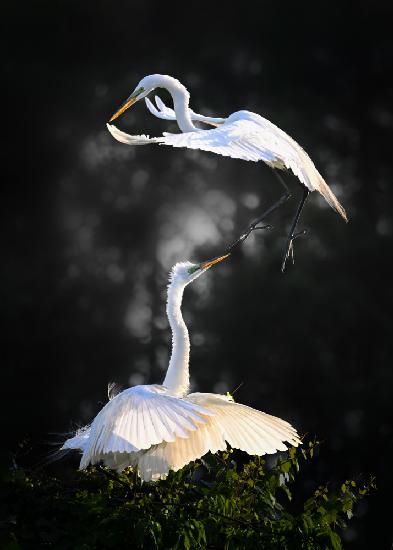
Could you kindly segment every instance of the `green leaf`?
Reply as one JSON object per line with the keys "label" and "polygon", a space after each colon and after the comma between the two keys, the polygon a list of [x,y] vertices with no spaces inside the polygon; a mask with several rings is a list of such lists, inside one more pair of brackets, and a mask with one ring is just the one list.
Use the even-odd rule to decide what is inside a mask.
{"label": "green leaf", "polygon": [[274,466],[268,466],[261,457],[241,458],[241,465],[236,464],[236,452],[214,455],[208,454],[203,459],[176,472],[171,472],[166,480],[154,483],[134,484],[134,473],[130,469],[120,474],[99,467],[76,473],[72,480],[69,473],[57,479],[46,474],[21,470],[7,472],[0,495],[0,506],[10,512],[2,523],[1,547],[16,550],[26,547],[41,547],[52,546],[59,550],[70,548],[89,550],[93,548],[161,548],[186,549],[225,548],[229,550],[265,548],[283,549],[301,548],[313,550],[341,549],[341,540],[337,530],[351,520],[356,502],[368,494],[374,486],[373,478],[367,483],[347,481],[341,484],[336,491],[321,486],[302,503],[302,513],[298,513],[288,506],[293,494],[298,502],[297,485],[292,484],[299,475],[296,468],[311,457],[311,449],[317,449],[317,443],[304,444],[307,452],[289,449],[287,455],[280,454]]}

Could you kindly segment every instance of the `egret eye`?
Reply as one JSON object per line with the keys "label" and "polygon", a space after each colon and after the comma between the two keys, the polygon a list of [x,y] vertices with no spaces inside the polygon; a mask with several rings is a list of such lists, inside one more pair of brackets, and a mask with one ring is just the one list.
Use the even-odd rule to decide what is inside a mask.
{"label": "egret eye", "polygon": [[144,87],[140,87],[134,91],[130,97],[133,98],[138,98],[139,95],[145,91],[145,89]]}
{"label": "egret eye", "polygon": [[200,269],[200,266],[198,265],[194,265],[196,266],[193,266],[188,269],[188,273],[191,275]]}

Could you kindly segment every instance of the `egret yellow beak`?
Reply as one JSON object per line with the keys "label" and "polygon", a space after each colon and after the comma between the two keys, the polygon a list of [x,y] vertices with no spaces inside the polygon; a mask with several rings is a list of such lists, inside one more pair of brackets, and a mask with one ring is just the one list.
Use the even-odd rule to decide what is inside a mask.
{"label": "egret yellow beak", "polygon": [[130,96],[125,102],[115,113],[108,122],[110,123],[116,119],[122,114],[135,103],[137,102],[138,98],[137,96]]}
{"label": "egret yellow beak", "polygon": [[230,256],[230,254],[226,254],[226,255],[221,256],[209,261],[203,262],[200,266],[201,269],[206,269],[222,261]]}

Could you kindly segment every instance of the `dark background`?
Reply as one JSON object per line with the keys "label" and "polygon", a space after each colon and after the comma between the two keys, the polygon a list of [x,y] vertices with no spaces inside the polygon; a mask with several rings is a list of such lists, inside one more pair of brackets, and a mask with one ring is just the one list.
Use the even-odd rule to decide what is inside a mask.
{"label": "dark background", "polygon": [[[191,373],[194,390],[225,392],[244,382],[236,399],[289,420],[302,432],[325,440],[317,463],[304,469],[300,491],[308,496],[318,483],[374,474],[379,490],[363,504],[345,536],[348,548],[389,548],[391,543],[392,427],[390,420],[392,396],[392,185],[393,89],[390,80],[393,58],[391,2],[270,2],[246,3],[95,2],[53,1],[3,2],[4,80],[11,90],[3,107],[3,133],[2,292],[3,336],[2,355],[2,437],[4,461],[26,438],[30,443],[18,452],[27,453],[32,463],[47,452],[45,443],[76,424],[88,423],[105,401],[108,380],[128,385],[161,381],[168,359],[170,336],[165,315],[166,276],[172,264],[183,259],[203,260],[221,253],[248,221],[279,197],[282,192],[267,166],[224,158],[207,153],[153,146],[131,148],[113,141],[104,123],[144,75],[157,72],[177,76],[191,91],[191,107],[200,112],[224,117],[241,108],[255,111],[275,122],[303,145],[348,211],[351,223],[345,224],[315,193],[310,197],[300,226],[309,228],[308,236],[295,244],[296,263],[283,276],[279,270],[286,232],[301,191],[294,178],[286,176],[295,197],[273,217],[274,231],[255,233],[233,259],[212,270],[186,291],[184,308],[192,339]],[[154,119],[141,102],[118,122],[123,130],[154,135],[177,127]],[[169,104],[169,95],[159,92]]]}

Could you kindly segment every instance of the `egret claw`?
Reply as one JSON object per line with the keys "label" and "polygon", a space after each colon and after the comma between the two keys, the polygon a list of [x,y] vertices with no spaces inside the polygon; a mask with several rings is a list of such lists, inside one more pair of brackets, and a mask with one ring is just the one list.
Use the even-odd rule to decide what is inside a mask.
{"label": "egret claw", "polygon": [[293,241],[297,239],[299,237],[305,236],[308,232],[308,230],[306,229],[303,230],[298,232],[291,236],[291,241]]}
{"label": "egret claw", "polygon": [[294,248],[293,244],[296,239],[305,235],[309,232],[305,229],[303,230],[291,235],[288,239],[287,245],[287,249],[282,263],[281,271],[284,272],[286,267],[286,263],[290,258],[292,261],[293,266],[295,262],[294,255]]}

